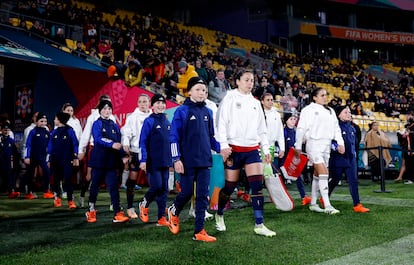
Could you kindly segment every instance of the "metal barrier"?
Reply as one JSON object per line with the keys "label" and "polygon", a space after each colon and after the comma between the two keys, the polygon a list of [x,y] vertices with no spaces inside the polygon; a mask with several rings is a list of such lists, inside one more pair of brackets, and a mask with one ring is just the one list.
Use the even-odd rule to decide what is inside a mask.
{"label": "metal barrier", "polygon": [[353,121],[360,126],[362,130],[368,131],[369,127],[369,124],[375,121],[378,123],[380,130],[384,131],[385,132],[392,132],[392,133],[396,132],[401,128],[403,127],[403,123],[399,120],[383,119],[376,117],[373,116],[369,117],[362,117],[360,118],[355,115],[351,115],[353,116]]}
{"label": "metal barrier", "polygon": [[383,155],[382,151],[387,149],[390,150],[401,151],[402,153],[402,149],[401,148],[397,148],[389,147],[377,146],[379,147],[364,148],[360,150],[369,150],[378,149],[379,155],[378,160],[379,158],[380,164],[380,175],[381,173],[380,180],[380,190],[374,190],[374,192],[379,192],[386,193],[393,192],[390,190],[386,190],[385,185],[385,167],[384,162]]}

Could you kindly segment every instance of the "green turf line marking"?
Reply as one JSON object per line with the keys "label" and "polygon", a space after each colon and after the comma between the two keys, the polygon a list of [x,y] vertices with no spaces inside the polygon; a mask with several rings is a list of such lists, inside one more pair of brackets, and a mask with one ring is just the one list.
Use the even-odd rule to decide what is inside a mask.
{"label": "green turf line marking", "polygon": [[347,265],[351,264],[378,265],[394,264],[403,265],[410,265],[414,264],[414,233],[409,235],[401,238],[390,242],[385,243],[372,247],[361,250],[339,258],[330,260],[317,264],[318,265]]}

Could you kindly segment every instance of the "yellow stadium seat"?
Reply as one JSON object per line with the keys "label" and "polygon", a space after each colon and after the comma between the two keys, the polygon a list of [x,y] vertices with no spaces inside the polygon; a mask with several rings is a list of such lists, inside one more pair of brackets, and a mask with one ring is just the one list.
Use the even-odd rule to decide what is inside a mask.
{"label": "yellow stadium seat", "polygon": [[75,49],[76,47],[76,41],[75,41],[71,39],[67,39],[65,40],[66,42],[66,46],[72,49]]}
{"label": "yellow stadium seat", "polygon": [[16,18],[9,18],[9,22],[11,25],[16,27],[20,25],[20,19]]}
{"label": "yellow stadium seat", "polygon": [[33,22],[27,20],[26,23],[26,27],[29,31],[32,27],[33,25]]}
{"label": "yellow stadium seat", "polygon": [[62,46],[61,49],[62,50],[68,53],[71,53],[71,49],[70,49],[66,47]]}

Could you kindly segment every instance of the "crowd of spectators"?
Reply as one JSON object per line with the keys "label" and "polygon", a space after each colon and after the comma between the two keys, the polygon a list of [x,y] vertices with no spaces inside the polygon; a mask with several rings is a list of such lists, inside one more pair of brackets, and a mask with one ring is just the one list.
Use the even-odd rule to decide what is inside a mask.
{"label": "crowd of spectators", "polygon": [[[12,11],[34,18],[33,25],[30,29],[45,37],[50,37],[59,35],[53,21],[67,25],[75,25],[83,28],[83,38],[77,41],[77,46],[73,53],[92,62],[107,67],[114,64],[121,65],[121,69],[126,69],[130,60],[136,60],[143,71],[142,79],[148,84],[154,84],[164,87],[168,86],[168,77],[178,73],[178,63],[183,60],[196,67],[196,71],[208,79],[212,79],[205,74],[212,63],[217,63],[225,69],[225,77],[234,89],[233,75],[241,68],[255,68],[256,87],[253,94],[259,98],[264,91],[270,92],[280,103],[284,111],[300,110],[308,103],[311,90],[315,88],[315,82],[330,83],[334,88],[349,92],[349,99],[334,98],[330,104],[346,104],[350,106],[353,114],[368,115],[373,112],[383,112],[388,116],[396,116],[414,110],[413,94],[410,89],[414,84],[414,74],[405,70],[409,64],[400,63],[399,82],[395,83],[391,80],[380,79],[365,71],[362,61],[352,63],[345,60],[338,64],[333,64],[330,59],[323,55],[292,56],[267,45],[263,45],[258,49],[251,49],[250,53],[273,62],[271,71],[264,70],[258,65],[240,57],[226,55],[223,48],[235,43],[234,39],[220,32],[216,33],[216,51],[202,54],[201,47],[206,44],[203,36],[185,29],[180,29],[175,22],[167,22],[154,16],[137,14],[131,17],[117,15],[112,24],[104,18],[104,13],[95,9],[82,8],[68,0],[62,0],[38,6],[36,1],[20,1]],[[370,110],[364,110],[361,102],[374,102],[374,107]],[[299,70],[293,73],[291,66],[297,66]],[[122,71],[119,78],[125,78]],[[64,35],[63,40],[71,36]],[[101,34],[108,31],[112,34]]]}

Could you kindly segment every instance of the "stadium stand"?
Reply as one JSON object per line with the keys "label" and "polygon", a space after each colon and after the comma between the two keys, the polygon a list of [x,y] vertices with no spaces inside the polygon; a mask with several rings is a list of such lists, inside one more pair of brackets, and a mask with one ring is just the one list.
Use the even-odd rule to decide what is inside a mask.
{"label": "stadium stand", "polygon": [[[298,79],[299,88],[309,92],[313,85],[325,88],[329,94],[329,100],[340,98],[342,103],[351,104],[361,104],[366,113],[359,115],[354,114],[354,119],[364,130],[368,130],[368,124],[374,120],[378,121],[382,130],[392,133],[404,127],[406,111],[392,111],[388,113],[381,111],[376,111],[376,102],[381,98],[389,98],[390,94],[375,88],[375,98],[368,99],[375,81],[369,78],[370,72],[366,72],[370,65],[366,64],[359,65],[358,61],[346,62],[338,58],[323,60],[319,57],[309,58],[301,57],[276,47],[271,47],[262,43],[199,26],[188,25],[180,22],[170,21],[164,18],[157,18],[162,27],[168,27],[170,31],[176,29],[181,36],[188,34],[201,37],[203,41],[198,50],[203,58],[215,56],[213,69],[225,68],[229,63],[222,58],[228,56],[227,60],[248,61],[250,67],[257,69],[258,76],[271,65],[278,79],[282,79],[285,86],[294,77]],[[99,38],[108,37],[113,43],[114,37],[132,30],[127,25],[119,24],[119,18],[122,22],[125,18],[135,18],[141,21],[146,15],[126,10],[116,9],[113,13],[101,12],[101,22],[107,23],[104,30],[112,32],[107,35],[98,33]],[[36,19],[42,21],[43,25],[51,24],[50,21],[40,18],[35,18],[22,14],[16,14],[10,11],[8,23],[15,27],[21,27],[21,21],[25,21],[25,27],[30,32]],[[70,33],[76,31],[73,25],[64,24],[66,37],[63,44],[52,43],[51,45],[71,54],[76,47],[76,43],[80,39],[75,39]],[[358,80],[358,76],[360,80],[369,79],[362,98],[354,99],[353,91],[344,88],[347,83]],[[71,5],[83,14],[96,15],[96,6],[90,3],[78,1],[71,1]],[[156,43],[154,49],[161,49],[165,43],[154,27],[149,34],[149,41]],[[389,63],[382,65],[384,73],[399,73],[402,68]],[[281,95],[277,95],[275,99],[275,106],[282,112]],[[225,38],[225,52],[220,53],[221,37]],[[412,96],[414,90],[411,85],[408,90],[404,92],[407,97]],[[414,73],[414,67],[410,66],[404,70],[408,73]],[[353,71],[346,73],[340,71],[350,67]],[[125,48],[125,58],[131,52]],[[49,4],[58,4],[58,1],[50,1]],[[332,84],[335,79],[339,80],[337,85]],[[60,23],[52,21],[55,26]],[[98,32],[103,28],[97,27]],[[104,54],[98,54],[101,58]],[[227,42],[231,39],[232,43]]]}

